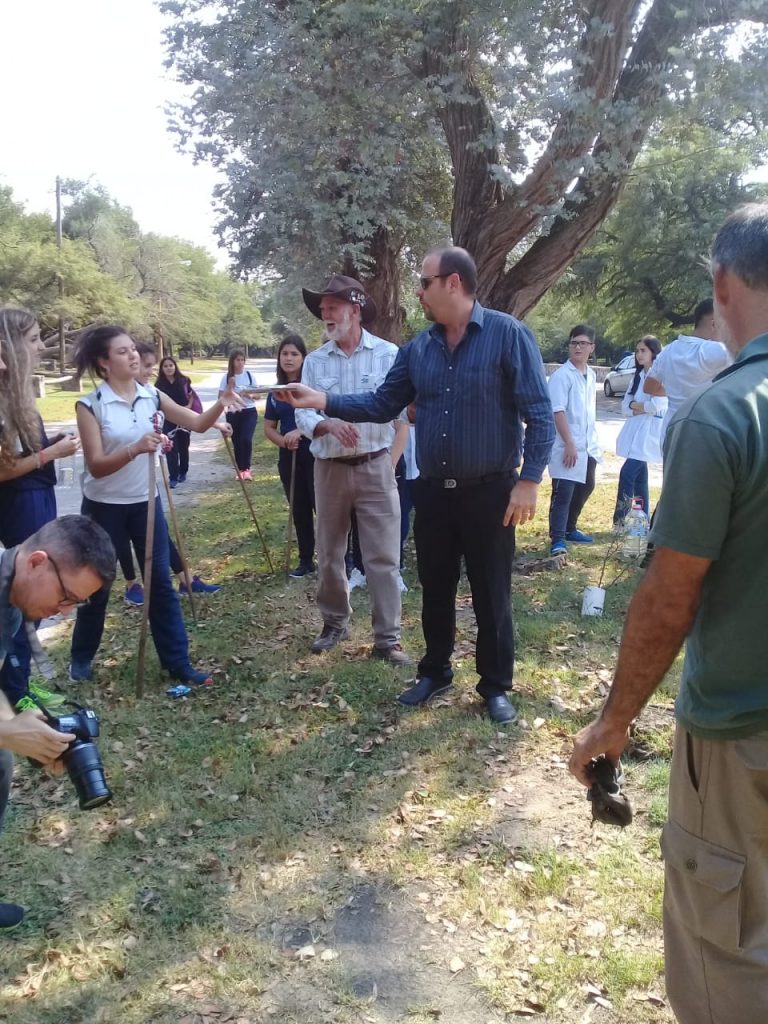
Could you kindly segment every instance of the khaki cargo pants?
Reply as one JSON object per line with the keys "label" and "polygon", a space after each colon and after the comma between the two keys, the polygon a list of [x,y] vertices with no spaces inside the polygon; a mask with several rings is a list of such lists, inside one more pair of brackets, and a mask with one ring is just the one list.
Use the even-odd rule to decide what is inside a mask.
{"label": "khaki cargo pants", "polygon": [[664,927],[668,998],[680,1024],[768,1024],[768,732],[733,741],[711,741],[695,738],[679,725],[675,739],[670,786],[669,820],[663,829],[662,848],[665,866]]}

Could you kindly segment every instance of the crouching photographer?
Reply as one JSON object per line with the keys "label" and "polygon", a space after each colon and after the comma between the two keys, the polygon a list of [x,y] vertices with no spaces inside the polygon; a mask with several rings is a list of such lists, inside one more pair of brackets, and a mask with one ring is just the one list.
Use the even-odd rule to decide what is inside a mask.
{"label": "crouching photographer", "polygon": [[[23,620],[34,621],[77,607],[103,586],[111,584],[114,578],[116,558],[113,546],[106,532],[89,518],[71,514],[48,523],[17,547],[0,551],[0,664],[8,657],[14,657],[14,638]],[[70,746],[83,738],[77,734],[49,726],[42,711],[27,710],[15,715],[4,695],[0,694],[0,828],[4,817],[13,773],[13,753],[32,758],[54,772],[62,771],[62,759]],[[15,904],[0,903],[0,930],[14,927],[23,920],[24,910]],[[60,725],[64,727],[69,719],[60,719]],[[81,716],[72,716],[73,722]]]}

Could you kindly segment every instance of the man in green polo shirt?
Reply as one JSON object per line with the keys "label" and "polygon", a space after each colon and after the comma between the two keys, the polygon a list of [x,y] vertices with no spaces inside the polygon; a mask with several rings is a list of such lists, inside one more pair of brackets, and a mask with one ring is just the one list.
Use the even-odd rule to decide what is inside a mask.
{"label": "man in green polo shirt", "polygon": [[768,621],[766,615],[768,576],[768,204],[751,204],[736,211],[717,234],[712,250],[715,315],[735,363],[718,375],[707,390],[687,402],[672,419],[664,445],[665,483],[652,534],[657,555],[630,603],[612,689],[598,718],[576,736],[570,770],[586,786],[589,761],[603,753],[616,764],[627,742],[629,725],[655,690],[686,640],[682,682],[676,705],[677,724],[670,781],[669,818],[662,835],[665,876],[664,923],[668,996],[680,1024],[764,1024],[768,1019]]}

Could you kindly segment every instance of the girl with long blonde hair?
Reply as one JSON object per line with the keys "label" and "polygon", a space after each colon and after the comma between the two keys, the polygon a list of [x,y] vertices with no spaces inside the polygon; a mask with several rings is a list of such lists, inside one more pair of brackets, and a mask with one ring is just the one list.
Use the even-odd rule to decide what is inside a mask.
{"label": "girl with long blonde hair", "polygon": [[[36,409],[32,385],[32,377],[43,349],[39,327],[33,314],[22,308],[0,308],[0,444],[0,542],[6,549],[19,545],[46,523],[56,518],[57,512],[54,486],[56,481],[55,459],[73,456],[80,446],[75,433],[49,439]],[[9,654],[0,670],[0,687],[18,710],[36,706],[30,696],[30,674],[31,652],[23,625],[14,639],[15,650]],[[33,694],[46,705],[61,703],[61,698],[33,684]]]}

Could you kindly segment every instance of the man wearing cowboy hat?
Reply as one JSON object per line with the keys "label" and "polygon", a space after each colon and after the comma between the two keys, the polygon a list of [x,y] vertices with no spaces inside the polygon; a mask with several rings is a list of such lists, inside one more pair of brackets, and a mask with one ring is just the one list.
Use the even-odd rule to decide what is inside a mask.
{"label": "man wearing cowboy hat", "polygon": [[[401,605],[399,582],[400,506],[390,451],[394,437],[393,423],[361,423],[355,426],[309,409],[296,410],[296,423],[303,434],[312,440],[311,451],[315,459],[315,487],[317,519],[318,588],[316,601],[323,619],[323,630],[310,649],[315,653],[327,651],[346,638],[351,611],[344,558],[353,510],[356,514],[372,612],[374,639],[373,655],[398,666],[411,663],[400,643]],[[376,306],[358,280],[335,274],[321,293],[302,288],[303,300],[313,315],[324,322],[327,341],[305,358],[301,381],[327,394],[364,393],[374,391],[384,380],[398,353],[397,347],[364,329],[375,320]]]}
{"label": "man wearing cowboy hat", "polygon": [[452,658],[456,629],[456,594],[463,561],[466,566],[477,624],[476,667],[480,678],[477,688],[494,723],[507,726],[517,715],[508,695],[513,686],[514,636],[510,593],[516,526],[530,522],[535,512],[539,484],[553,445],[555,426],[541,356],[532,333],[512,316],[482,307],[477,300],[477,267],[465,249],[446,245],[427,254],[423,261],[417,294],[426,317],[434,324],[398,350],[398,357],[383,386],[373,395],[346,395],[335,389],[319,395],[298,384],[281,394],[297,408],[313,406],[351,422],[364,419],[387,421],[403,407],[416,402],[416,456],[420,472],[414,493],[415,519],[414,534],[422,593],[422,624],[426,646],[416,681],[397,698],[405,707],[421,706],[452,687]]}

